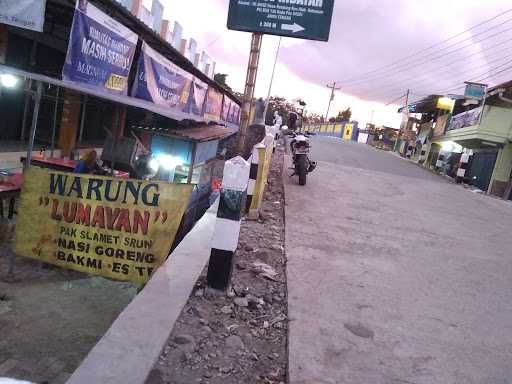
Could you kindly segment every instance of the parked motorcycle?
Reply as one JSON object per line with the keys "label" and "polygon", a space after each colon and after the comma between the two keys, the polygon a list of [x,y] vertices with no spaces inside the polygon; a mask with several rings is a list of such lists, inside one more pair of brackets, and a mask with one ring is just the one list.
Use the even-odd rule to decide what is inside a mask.
{"label": "parked motorcycle", "polygon": [[290,177],[298,175],[299,179],[299,185],[303,186],[306,185],[307,179],[307,174],[313,172],[317,166],[316,162],[310,160],[309,157],[311,146],[309,139],[309,135],[306,133],[298,133],[292,132],[287,134],[292,137],[290,145],[294,167],[294,173]]}

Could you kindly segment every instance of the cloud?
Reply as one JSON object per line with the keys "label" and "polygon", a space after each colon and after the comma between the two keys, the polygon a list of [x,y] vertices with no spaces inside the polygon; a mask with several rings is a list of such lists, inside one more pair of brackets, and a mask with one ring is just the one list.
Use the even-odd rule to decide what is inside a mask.
{"label": "cloud", "polygon": [[[426,2],[399,0],[347,0],[336,2],[330,43],[309,42],[283,50],[283,61],[290,70],[305,80],[317,83],[339,80],[347,93],[370,100],[385,101],[402,95],[409,86],[418,94],[427,94],[460,83],[474,75],[484,73],[493,67],[485,67],[486,60],[501,53],[494,50],[487,55],[483,50],[506,37],[512,38],[512,33],[504,34],[478,44],[479,40],[490,35],[492,31],[472,39],[472,35],[512,17],[512,13],[487,26],[449,42],[445,46],[459,42],[459,44],[438,54],[432,50],[415,57],[371,75],[361,77],[361,75],[432,45],[506,9],[510,2],[503,0],[487,1],[485,8],[478,0],[430,0]],[[511,23],[501,26],[501,30],[511,27]],[[471,71],[474,67],[483,69],[479,72]],[[454,51],[471,44],[459,53]]]}
{"label": "cloud", "polygon": [[[399,0],[336,0],[330,39],[329,43],[284,38],[272,93],[289,98],[304,97],[311,111],[325,114],[330,92],[324,85],[335,80],[341,80],[342,92],[338,93],[331,110],[333,114],[349,106],[354,110],[354,116],[362,122],[369,121],[373,110],[376,123],[398,126],[400,117],[396,114],[397,104],[385,108],[385,103],[405,93],[406,88],[410,88],[416,98],[434,92],[440,92],[495,68],[495,72],[507,68],[506,49],[512,46],[504,41],[512,38],[512,30],[480,43],[477,42],[493,32],[477,36],[479,29],[460,37],[452,43],[468,39],[465,43],[438,53],[432,49],[427,57],[417,56],[398,63],[384,71],[361,77],[365,73],[393,62],[464,30],[509,8],[509,0],[487,0],[484,6],[481,0],[437,0],[421,1]],[[241,91],[244,86],[250,41],[250,33],[228,31],[226,25],[229,0],[164,0],[167,17],[178,21],[183,25],[186,37],[193,37],[198,41],[200,49],[205,49],[217,62],[217,71],[229,74],[228,81],[234,89]],[[278,37],[264,36],[256,94],[263,97],[267,95]],[[511,19],[510,24],[504,24],[500,29],[512,28],[512,12],[489,26]],[[486,80],[492,82],[504,81],[512,72],[505,72]],[[453,51],[468,44],[472,45],[457,52]]]}

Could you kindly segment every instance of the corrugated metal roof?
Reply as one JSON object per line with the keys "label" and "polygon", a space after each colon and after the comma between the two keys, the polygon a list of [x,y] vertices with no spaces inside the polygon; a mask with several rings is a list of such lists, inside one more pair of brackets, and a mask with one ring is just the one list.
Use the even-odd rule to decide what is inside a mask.
{"label": "corrugated metal roof", "polygon": [[201,142],[217,140],[230,136],[238,132],[237,130],[219,125],[203,125],[191,128],[173,129],[151,127],[131,127],[133,128],[149,132],[153,134],[184,139],[185,140],[197,142]]}

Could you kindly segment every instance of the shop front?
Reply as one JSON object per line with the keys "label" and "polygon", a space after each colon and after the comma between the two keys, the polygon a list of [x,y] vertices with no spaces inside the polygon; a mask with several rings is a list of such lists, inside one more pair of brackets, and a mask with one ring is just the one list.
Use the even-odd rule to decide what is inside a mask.
{"label": "shop front", "polygon": [[[0,120],[0,184],[1,216],[6,207],[11,218],[16,212],[15,201],[27,180],[26,171],[34,167],[67,173],[74,172],[85,154],[96,152],[98,161],[90,173],[117,180],[139,179],[147,182],[151,180],[172,184],[194,184],[192,195],[185,219],[193,224],[207,206],[219,141],[237,132],[240,119],[240,101],[230,92],[212,80],[115,2],[96,1],[76,2],[76,7],[53,0],[47,0],[44,32],[29,31],[9,26],[0,28],[8,42],[0,56],[0,105],[5,113]],[[127,127],[163,127],[159,134],[145,132]]]}

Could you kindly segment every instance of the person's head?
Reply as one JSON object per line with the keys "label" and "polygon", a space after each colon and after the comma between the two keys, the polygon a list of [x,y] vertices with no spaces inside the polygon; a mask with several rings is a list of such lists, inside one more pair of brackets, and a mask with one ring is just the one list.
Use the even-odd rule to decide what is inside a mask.
{"label": "person's head", "polygon": [[275,117],[279,116],[279,112],[277,111],[275,111],[274,114]]}
{"label": "person's head", "polygon": [[79,3],[79,8],[82,12],[86,12],[87,10],[87,8],[88,0],[80,0]]}
{"label": "person's head", "polygon": [[88,165],[86,166],[92,167],[96,161],[97,159],[97,152],[94,150],[89,150],[91,151],[87,151],[82,157],[82,160]]}

